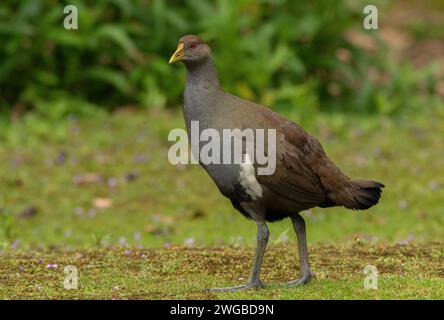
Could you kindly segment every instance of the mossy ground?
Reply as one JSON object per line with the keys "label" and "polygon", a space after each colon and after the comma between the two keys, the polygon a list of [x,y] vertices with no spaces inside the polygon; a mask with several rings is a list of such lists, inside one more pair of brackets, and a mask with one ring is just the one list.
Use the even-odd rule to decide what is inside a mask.
{"label": "mossy ground", "polygon": [[[301,287],[289,288],[281,285],[299,275],[296,253],[292,245],[271,246],[267,251],[263,271],[263,281],[268,285],[265,289],[226,293],[209,293],[204,290],[209,287],[242,284],[247,280],[254,248],[202,247],[197,248],[175,247],[164,249],[108,248],[68,251],[63,249],[25,253],[4,253],[1,257],[0,272],[1,276],[0,297],[7,299],[212,299],[419,299],[439,299],[444,297],[444,258],[441,243],[430,243],[426,246],[422,245],[371,246],[358,243],[351,245],[320,245],[311,247],[311,263],[317,277],[309,284]],[[78,289],[64,289],[64,267],[68,265],[75,265],[78,271]],[[378,271],[378,289],[364,289],[364,268],[368,265],[375,265]]]}

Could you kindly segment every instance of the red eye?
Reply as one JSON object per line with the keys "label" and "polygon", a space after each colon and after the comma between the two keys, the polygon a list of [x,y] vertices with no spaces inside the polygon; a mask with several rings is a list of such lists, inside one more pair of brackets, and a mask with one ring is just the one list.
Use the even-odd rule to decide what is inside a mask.
{"label": "red eye", "polygon": [[191,48],[194,49],[198,46],[196,45],[198,44],[194,43],[192,45],[191,43]]}

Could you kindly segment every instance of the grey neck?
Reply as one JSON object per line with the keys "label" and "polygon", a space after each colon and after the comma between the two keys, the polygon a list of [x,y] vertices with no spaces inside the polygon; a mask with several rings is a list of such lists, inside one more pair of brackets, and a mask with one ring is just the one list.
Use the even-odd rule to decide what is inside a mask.
{"label": "grey neck", "polygon": [[194,64],[189,62],[186,63],[187,71],[187,80],[184,95],[184,117],[189,130],[190,121],[197,120],[200,122],[200,128],[203,129],[209,127],[210,123],[210,117],[214,110],[212,109],[217,108],[217,102],[220,91],[219,82],[216,71],[212,63],[210,57],[204,61],[200,61]]}
{"label": "grey neck", "polygon": [[216,70],[212,62],[210,56],[204,61],[200,61],[196,63],[187,63],[186,66],[188,71],[187,80],[187,86],[195,86],[201,89],[210,91],[219,89],[219,81]]}

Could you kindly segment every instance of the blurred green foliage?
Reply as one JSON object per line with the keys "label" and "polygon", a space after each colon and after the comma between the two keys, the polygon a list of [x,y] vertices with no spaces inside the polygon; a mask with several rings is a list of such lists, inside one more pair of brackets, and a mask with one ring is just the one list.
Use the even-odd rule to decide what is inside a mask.
{"label": "blurred green foliage", "polygon": [[47,0],[22,1],[18,0],[3,0],[0,5],[0,112],[4,114],[17,113],[32,109],[46,117],[57,119],[68,114],[90,114],[99,109],[113,109],[127,104],[145,107],[175,105],[180,104],[184,80],[184,70],[167,64],[180,36],[190,33],[199,34],[210,43],[223,85],[228,91],[271,106],[304,112],[321,109],[390,114],[420,105],[417,99],[432,99],[431,106],[437,101],[433,96],[433,69],[413,70],[408,63],[400,65],[388,60],[383,43],[377,39],[377,32],[368,30],[364,38],[375,47],[372,51],[356,43],[347,33],[351,30],[358,34],[365,34],[362,25],[364,3],[360,1],[334,1],[326,0],[311,2],[276,0],[205,1],[125,0],[68,1],[77,6],[79,14],[79,30],[65,30],[63,25],[65,1]]}

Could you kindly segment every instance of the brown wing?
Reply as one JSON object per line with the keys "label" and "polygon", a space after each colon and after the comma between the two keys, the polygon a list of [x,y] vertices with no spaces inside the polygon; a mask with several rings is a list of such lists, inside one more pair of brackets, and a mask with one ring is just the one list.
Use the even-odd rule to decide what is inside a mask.
{"label": "brown wing", "polygon": [[276,170],[274,174],[270,175],[257,175],[258,182],[266,186],[272,191],[285,198],[300,204],[317,205],[324,203],[326,199],[326,193],[319,178],[314,169],[322,159],[318,158],[325,156],[322,148],[315,138],[306,133],[301,127],[289,121],[285,121],[280,123],[277,134],[277,145]]}
{"label": "brown wing", "polygon": [[232,105],[241,106],[235,109],[236,118],[240,122],[235,127],[244,128],[272,128],[277,129],[277,143],[276,172],[271,175],[255,175],[258,182],[282,197],[308,208],[315,206],[325,207],[340,206],[356,210],[366,209],[378,203],[384,185],[378,182],[363,180],[352,180],[339,169],[327,156],[318,140],[304,131],[300,126],[284,118],[265,107],[241,99]]}
{"label": "brown wing", "polygon": [[378,203],[384,185],[378,182],[363,180],[352,180],[346,175],[328,158],[319,142],[300,127],[287,120],[280,128],[278,135],[277,169],[273,175],[265,176],[256,176],[259,183],[266,185],[269,189],[283,197],[302,204],[310,204],[325,207],[340,205],[355,210],[365,210]]}

